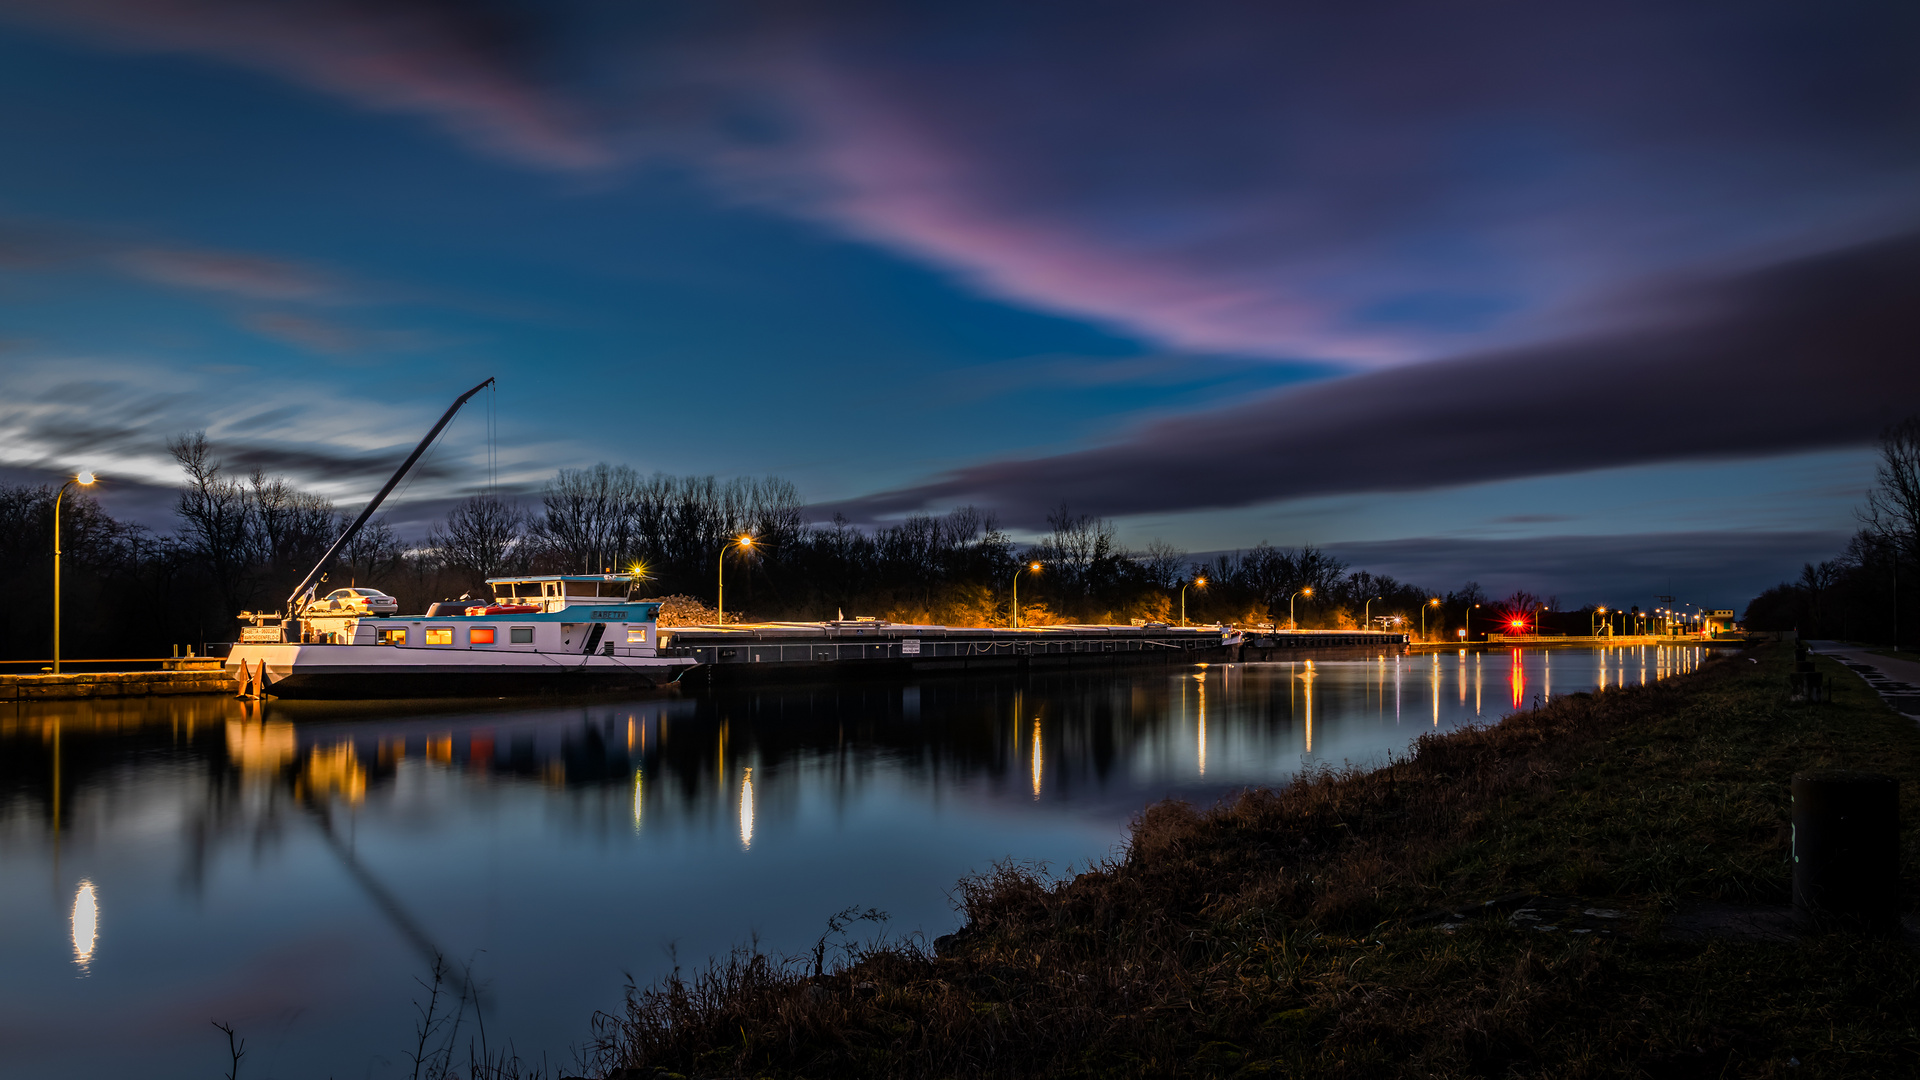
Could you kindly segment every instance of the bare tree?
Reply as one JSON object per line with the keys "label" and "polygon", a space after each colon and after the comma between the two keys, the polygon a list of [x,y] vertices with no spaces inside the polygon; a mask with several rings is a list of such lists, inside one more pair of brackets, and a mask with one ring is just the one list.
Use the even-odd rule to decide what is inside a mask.
{"label": "bare tree", "polygon": [[371,585],[384,576],[398,572],[404,556],[403,546],[386,518],[382,516],[368,522],[348,543],[340,553],[352,582]]}
{"label": "bare tree", "polygon": [[1156,538],[1148,543],[1145,549],[1136,559],[1148,579],[1156,587],[1167,591],[1177,587],[1181,579],[1182,564],[1187,554],[1171,544]]}
{"label": "bare tree", "polygon": [[253,543],[251,499],[242,483],[223,477],[223,464],[213,459],[210,445],[203,430],[173,438],[167,447],[188,476],[178,498],[176,512],[182,521],[190,548],[207,569],[227,616],[235,615],[245,604],[244,576],[250,567]]}
{"label": "bare tree", "polygon": [[1893,640],[1897,648],[1902,640],[1901,595],[1900,579],[1903,560],[1920,545],[1920,416],[1910,416],[1883,430],[1880,437],[1880,461],[1876,468],[1876,487],[1869,491],[1865,508],[1860,515],[1869,530],[1890,549],[1892,577]]}
{"label": "bare tree", "polygon": [[246,491],[250,512],[252,560],[279,588],[281,579],[288,588],[309,570],[346,526],[335,514],[331,500],[292,488],[283,478],[269,478],[257,467],[248,478]]}
{"label": "bare tree", "polygon": [[1880,437],[1880,461],[1876,468],[1876,487],[1868,492],[1866,506],[1861,515],[1870,530],[1910,551],[1920,534],[1920,416],[1912,416],[1883,430]]}
{"label": "bare tree", "polygon": [[427,545],[438,550],[447,567],[468,577],[468,586],[478,586],[487,578],[519,571],[524,566],[527,535],[527,517],[517,505],[505,502],[492,495],[481,495],[469,499],[449,512],[444,528],[437,528],[428,535]]}

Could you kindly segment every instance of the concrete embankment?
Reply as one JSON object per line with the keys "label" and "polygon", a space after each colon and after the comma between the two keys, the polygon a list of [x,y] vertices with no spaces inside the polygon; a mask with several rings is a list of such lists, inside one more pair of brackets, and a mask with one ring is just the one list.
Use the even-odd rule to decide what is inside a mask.
{"label": "concrete embankment", "polygon": [[234,694],[234,682],[222,669],[213,668],[202,670],[119,672],[92,672],[56,675],[48,673],[0,675],[0,701],[21,701],[201,694]]}

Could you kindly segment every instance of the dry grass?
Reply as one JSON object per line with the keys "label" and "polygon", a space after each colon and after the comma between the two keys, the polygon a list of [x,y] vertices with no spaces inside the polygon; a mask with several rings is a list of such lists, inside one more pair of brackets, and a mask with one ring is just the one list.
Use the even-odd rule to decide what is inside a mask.
{"label": "dry grass", "polygon": [[[1782,692],[1790,651],[1709,663],[1701,672],[1654,686],[1564,698],[1491,727],[1423,738],[1410,759],[1379,771],[1326,773],[1202,811],[1177,802],[1152,805],[1136,821],[1124,859],[1069,881],[1050,881],[1013,866],[961,884],[966,927],[934,955],[900,944],[857,950],[836,971],[744,952],[697,975],[630,992],[624,1015],[598,1018],[602,1063],[612,1075],[762,1076],[1812,1076],[1913,1075],[1920,1064],[1920,965],[1908,949],[1839,934],[1799,944],[1666,940],[1658,928],[1673,907],[1702,901],[1784,905],[1789,897],[1787,780],[1797,767],[1866,765],[1899,774],[1911,807],[1920,775],[1920,734],[1835,668],[1843,699],[1830,707],[1791,708]],[[1486,917],[1446,930],[1419,913],[1518,892],[1568,897],[1638,914],[1622,934],[1577,936]],[[1916,830],[1907,828],[1907,898],[1913,897]]]}

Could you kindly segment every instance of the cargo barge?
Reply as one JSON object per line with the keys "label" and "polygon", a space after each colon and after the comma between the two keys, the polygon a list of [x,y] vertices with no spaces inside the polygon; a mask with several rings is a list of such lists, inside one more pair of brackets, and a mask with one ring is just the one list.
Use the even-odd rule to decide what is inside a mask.
{"label": "cargo barge", "polygon": [[784,622],[660,629],[660,654],[699,664],[680,681],[701,686],[1018,671],[1349,657],[1406,650],[1406,634],[1357,631],[1246,631],[1225,627],[1180,627],[1163,624],[1127,625],[1083,624],[1004,629],[952,627],[863,619],[813,623]]}
{"label": "cargo barge", "polygon": [[533,693],[596,693],[654,689],[675,679],[697,661],[660,654],[657,645],[659,603],[630,599],[631,580],[624,575],[528,575],[487,580],[494,599],[466,605],[436,604],[426,616],[376,616],[328,613],[301,617],[298,640],[247,641],[269,635],[245,632],[224,663],[243,695],[316,698],[473,697]]}

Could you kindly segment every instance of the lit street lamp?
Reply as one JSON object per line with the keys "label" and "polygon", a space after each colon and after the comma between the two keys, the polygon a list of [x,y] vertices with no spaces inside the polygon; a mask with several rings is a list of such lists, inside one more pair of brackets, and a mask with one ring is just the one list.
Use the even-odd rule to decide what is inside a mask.
{"label": "lit street lamp", "polygon": [[755,538],[750,534],[742,534],[741,536],[724,544],[720,550],[718,561],[718,589],[717,612],[719,625],[724,626],[724,564],[725,552],[730,548],[736,547],[744,551],[751,551],[755,543]]}
{"label": "lit street lamp", "polygon": [[1428,608],[1438,608],[1441,604],[1440,598],[1431,598],[1426,604],[1422,606],[1422,639],[1424,642],[1427,638],[1427,630],[1426,621]]}
{"label": "lit street lamp", "polygon": [[1590,636],[1598,636],[1597,622],[1598,616],[1606,614],[1608,609],[1603,606],[1599,606],[1594,612],[1590,614]]}
{"label": "lit street lamp", "polygon": [[1019,628],[1018,590],[1018,579],[1023,572],[1029,572],[1038,573],[1042,568],[1042,563],[1038,561],[1032,561],[1027,566],[1017,570],[1013,578],[1012,589],[1012,606],[1010,628]]}
{"label": "lit street lamp", "polygon": [[1297,630],[1297,621],[1294,616],[1294,598],[1303,595],[1311,598],[1313,591],[1310,586],[1297,591],[1289,597],[1289,630]]}
{"label": "lit street lamp", "polygon": [[52,661],[52,673],[60,674],[62,637],[61,626],[61,546],[60,509],[65,492],[75,483],[85,486],[95,483],[94,473],[82,471],[74,478],[63,483],[56,495],[53,518],[54,560],[53,590],[54,602]]}
{"label": "lit street lamp", "polygon": [[1471,638],[1470,631],[1471,611],[1482,606],[1476,603],[1465,608],[1465,616],[1462,633],[1463,639],[1470,642]]}
{"label": "lit street lamp", "polygon": [[1186,592],[1189,584],[1205,589],[1208,580],[1202,576],[1195,579],[1190,583],[1183,585],[1181,591],[1181,625],[1185,628],[1188,624],[1185,603]]}
{"label": "lit street lamp", "polygon": [[1370,605],[1373,599],[1374,601],[1382,597],[1376,596],[1367,600],[1363,606],[1363,628],[1370,628],[1371,624],[1370,617]]}

